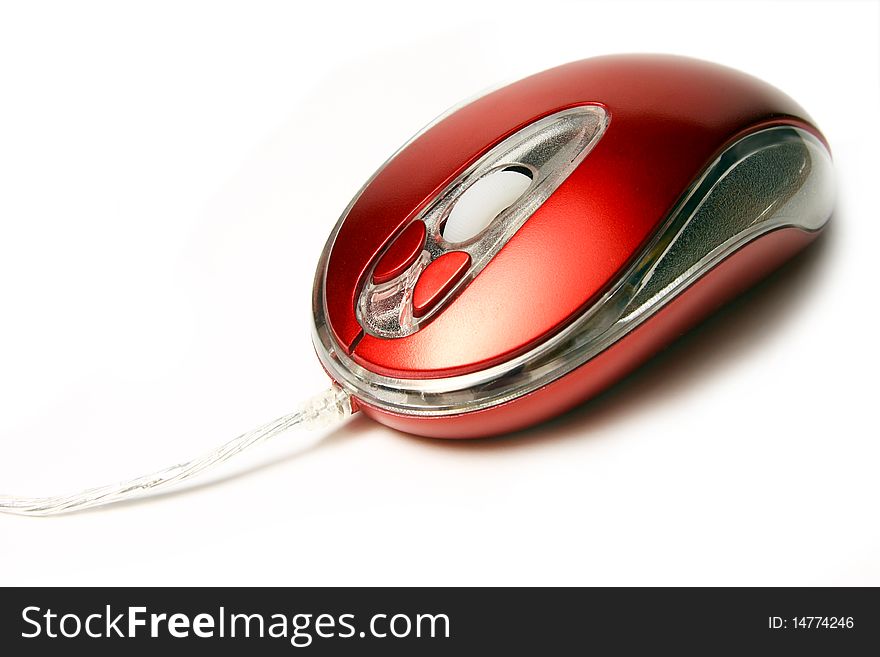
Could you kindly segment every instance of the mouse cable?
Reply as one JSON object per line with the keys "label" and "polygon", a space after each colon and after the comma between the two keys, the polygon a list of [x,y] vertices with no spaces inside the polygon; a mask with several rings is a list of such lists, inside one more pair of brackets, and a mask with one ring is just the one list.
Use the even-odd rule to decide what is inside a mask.
{"label": "mouse cable", "polygon": [[306,401],[296,410],[227,442],[218,448],[197,458],[119,483],[84,490],[73,494],[48,497],[17,497],[0,495],[0,512],[19,515],[40,516],[62,514],[140,497],[157,490],[171,487],[193,478],[251,448],[278,436],[295,427],[310,428],[326,427],[346,419],[353,413],[350,395],[334,383],[330,388]]}

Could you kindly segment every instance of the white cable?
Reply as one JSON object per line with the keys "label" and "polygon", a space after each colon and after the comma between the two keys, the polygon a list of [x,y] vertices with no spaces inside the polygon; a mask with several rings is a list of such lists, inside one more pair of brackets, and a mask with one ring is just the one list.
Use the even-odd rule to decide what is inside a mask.
{"label": "white cable", "polygon": [[200,457],[123,482],[89,489],[69,495],[31,498],[0,495],[0,512],[19,515],[42,516],[65,513],[113,503],[142,496],[162,488],[166,488],[190,479],[224,462],[246,450],[277,436],[296,426],[311,428],[328,425],[346,419],[352,412],[350,396],[335,384],[328,389],[303,403],[297,410],[229,441],[217,449]]}

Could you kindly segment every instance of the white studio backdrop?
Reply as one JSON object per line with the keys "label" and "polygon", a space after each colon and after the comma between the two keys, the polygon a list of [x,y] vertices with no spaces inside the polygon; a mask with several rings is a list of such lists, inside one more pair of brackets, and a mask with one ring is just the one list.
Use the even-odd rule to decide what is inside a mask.
{"label": "white studio backdrop", "polygon": [[880,584],[877,386],[876,250],[880,240],[876,123],[880,108],[880,14],[876,2],[645,2],[403,4],[135,2],[0,4],[0,493],[47,495],[124,478],[191,457],[286,411],[327,384],[308,337],[314,264],[337,217],[364,181],[400,144],[444,109],[491,86],[575,59],[617,52],[665,52],[699,57],[741,69],[777,85],[807,108],[832,143],[840,186],[838,207],[830,233],[803,256],[600,398],[549,424],[510,437],[459,444],[408,437],[359,417],[335,431],[280,440],[184,492],[48,520],[0,516],[0,584],[463,584]]}

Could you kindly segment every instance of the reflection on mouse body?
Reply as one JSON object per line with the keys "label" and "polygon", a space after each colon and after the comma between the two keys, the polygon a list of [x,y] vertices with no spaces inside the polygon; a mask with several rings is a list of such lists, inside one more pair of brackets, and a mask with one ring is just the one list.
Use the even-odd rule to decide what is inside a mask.
{"label": "reflection on mouse body", "polygon": [[331,235],[317,268],[314,297],[314,343],[324,368],[366,414],[386,424],[416,434],[441,437],[479,437],[516,430],[557,415],[608,387],[731,297],[757,281],[815,239],[831,214],[833,199],[832,167],[827,143],[804,110],[774,87],[731,69],[687,58],[631,55],[589,59],[551,69],[488,94],[439,118],[385,163],[348,206]]}

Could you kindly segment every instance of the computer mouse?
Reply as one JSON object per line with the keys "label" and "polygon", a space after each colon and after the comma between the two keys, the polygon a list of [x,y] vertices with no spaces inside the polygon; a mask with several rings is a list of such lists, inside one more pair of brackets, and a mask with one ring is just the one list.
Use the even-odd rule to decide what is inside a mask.
{"label": "computer mouse", "polygon": [[832,213],[834,189],[829,145],[807,113],[787,95],[753,77],[716,64],[673,56],[619,55],[582,60],[548,70],[488,93],[441,116],[402,147],[367,182],[343,212],[318,262],[313,299],[313,343],[324,368],[363,413],[398,430],[431,437],[472,438],[514,431],[555,416],[603,391],[726,301],[761,279],[816,238]]}
{"label": "computer mouse", "polygon": [[805,111],[781,91],[748,75],[712,63],[672,56],[618,55],[584,60],[557,67],[493,91],[445,113],[411,139],[377,170],[344,210],[319,258],[313,291],[313,345],[334,385],[288,414],[244,434],[199,457],[133,479],[70,494],[41,497],[0,496],[0,512],[34,516],[64,513],[116,502],[177,485],[285,431],[341,420],[358,410],[381,423],[406,432],[435,438],[476,438],[516,431],[558,415],[606,389],[729,299],[762,278],[817,238],[830,217],[835,199],[829,144]]}

